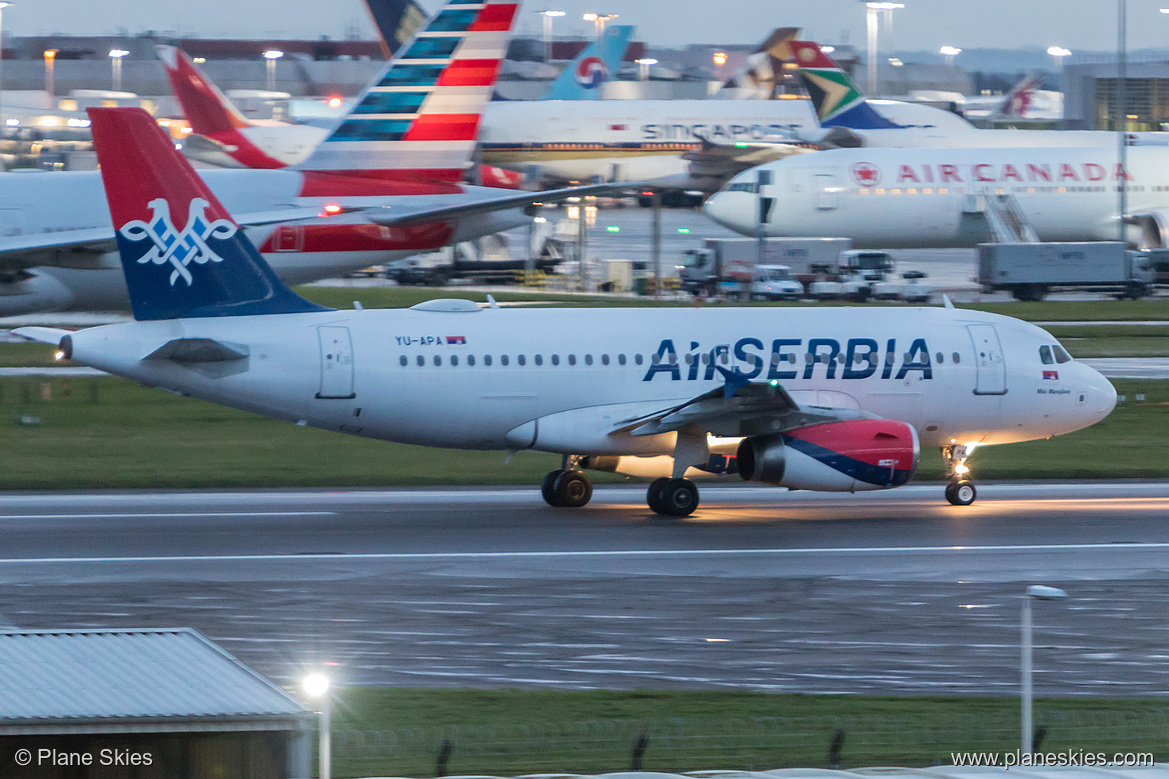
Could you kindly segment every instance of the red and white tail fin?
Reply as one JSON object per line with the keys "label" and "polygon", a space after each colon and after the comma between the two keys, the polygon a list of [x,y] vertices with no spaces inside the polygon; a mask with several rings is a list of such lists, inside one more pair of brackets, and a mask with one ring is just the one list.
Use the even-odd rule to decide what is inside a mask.
{"label": "red and white tail fin", "polygon": [[243,131],[253,126],[224,95],[197,67],[185,53],[175,47],[159,45],[155,49],[166,71],[174,92],[190,124],[192,133],[209,139],[225,154],[244,167],[269,169],[285,167],[285,163],[271,157],[248,139]]}
{"label": "red and white tail fin", "polygon": [[350,114],[339,121],[327,137],[298,168],[307,171],[321,171],[376,178],[460,182],[471,160],[483,111],[489,101],[517,14],[518,0],[451,0],[398,53],[357,100]]}

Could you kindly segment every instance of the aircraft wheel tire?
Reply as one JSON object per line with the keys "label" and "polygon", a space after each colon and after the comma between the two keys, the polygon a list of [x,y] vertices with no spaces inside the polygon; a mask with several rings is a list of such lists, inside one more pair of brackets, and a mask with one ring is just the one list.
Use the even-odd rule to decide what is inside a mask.
{"label": "aircraft wheel tire", "polygon": [[562,507],[555,489],[555,485],[558,478],[566,472],[562,469],[556,469],[547,474],[542,484],[541,491],[542,497],[548,505],[555,507]]}
{"label": "aircraft wheel tire", "polygon": [[647,502],[650,509],[656,513],[665,513],[662,508],[661,497],[661,488],[671,480],[667,477],[662,477],[652,481],[647,490]]}
{"label": "aircraft wheel tire", "polygon": [[659,513],[670,516],[683,517],[691,515],[697,507],[699,502],[698,490],[695,484],[687,479],[670,479],[660,487],[658,499],[659,507],[655,510]]}
{"label": "aircraft wheel tire", "polygon": [[961,480],[953,481],[948,484],[945,490],[946,499],[953,505],[958,506],[964,506],[972,504],[978,495],[975,486],[972,481],[965,479]]}
{"label": "aircraft wheel tire", "polygon": [[556,478],[553,488],[558,501],[558,507],[579,508],[587,505],[591,498],[593,488],[591,482],[583,472],[575,470],[564,471]]}

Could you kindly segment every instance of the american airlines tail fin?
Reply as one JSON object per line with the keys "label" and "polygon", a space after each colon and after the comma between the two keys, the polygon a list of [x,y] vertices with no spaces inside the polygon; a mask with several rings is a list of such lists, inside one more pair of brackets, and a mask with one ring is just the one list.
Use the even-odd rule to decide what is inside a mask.
{"label": "american airlines tail fin", "polygon": [[205,76],[184,52],[172,46],[158,45],[155,49],[163,64],[175,94],[190,124],[193,135],[202,136],[221,148],[226,155],[244,167],[269,169],[284,167],[284,163],[270,156],[250,141],[241,131],[253,126],[231,103],[212,81]]}
{"label": "american airlines tail fin", "polygon": [[619,69],[635,27],[628,25],[615,25],[606,28],[601,41],[592,43],[573,59],[541,99],[562,100],[600,99],[603,84],[609,81]]}
{"label": "american airlines tail fin", "polygon": [[92,133],[135,319],[144,320],[291,313],[327,310],[296,295],[278,278],[219,201],[153,119],[141,108],[90,108]]}
{"label": "american airlines tail fin", "polygon": [[1010,90],[999,105],[990,116],[995,119],[1004,118],[1022,118],[1026,117],[1031,107],[1035,91],[1039,88],[1045,75],[1045,71],[1037,71],[1025,77]]}
{"label": "american airlines tail fin", "polygon": [[776,28],[755,52],[750,55],[713,97],[717,99],[773,99],[776,94],[776,88],[781,76],[783,63],[791,58],[789,44],[799,33],[800,28]]}
{"label": "american airlines tail fin", "polygon": [[517,0],[485,0],[481,2],[451,1],[393,58],[357,100],[350,114],[340,120],[298,169],[384,179],[401,179],[458,182],[471,160],[483,111],[491,95],[517,13]]}
{"label": "american airlines tail fin", "polygon": [[844,127],[857,130],[896,129],[902,126],[889,120],[874,109],[846,71],[821,50],[817,43],[804,41],[790,41],[790,46],[798,71],[813,102],[822,127]]}
{"label": "american airlines tail fin", "polygon": [[366,0],[366,7],[380,35],[383,55],[387,60],[402,47],[427,20],[427,13],[413,0]]}

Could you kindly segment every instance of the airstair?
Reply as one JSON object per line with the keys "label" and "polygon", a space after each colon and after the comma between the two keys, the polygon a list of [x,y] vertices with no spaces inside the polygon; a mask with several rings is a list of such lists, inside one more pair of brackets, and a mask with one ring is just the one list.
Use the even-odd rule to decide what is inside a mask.
{"label": "airstair", "polygon": [[1036,231],[1027,219],[1013,194],[984,194],[985,208],[984,213],[996,243],[1039,243]]}

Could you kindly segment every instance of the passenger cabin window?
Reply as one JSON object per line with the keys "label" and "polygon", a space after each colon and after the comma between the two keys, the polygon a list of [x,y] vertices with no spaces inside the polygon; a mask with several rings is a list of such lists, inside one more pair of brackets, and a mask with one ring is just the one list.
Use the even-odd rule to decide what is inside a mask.
{"label": "passenger cabin window", "polygon": [[1052,346],[1055,357],[1057,363],[1061,364],[1069,362],[1073,359],[1062,346],[1057,344]]}
{"label": "passenger cabin window", "polygon": [[526,363],[526,357],[523,355],[518,355],[517,357],[517,361],[520,366],[524,366]]}
{"label": "passenger cabin window", "polygon": [[618,357],[618,363],[623,366],[626,365],[626,356],[623,354],[619,354]]}
{"label": "passenger cabin window", "polygon": [[1046,365],[1050,365],[1054,363],[1054,359],[1052,355],[1051,347],[1047,345],[1043,345],[1039,349],[1040,358],[1042,363]]}
{"label": "passenger cabin window", "polygon": [[591,354],[587,354],[584,356],[585,364],[591,366],[593,363],[593,357]]}
{"label": "passenger cabin window", "polygon": [[400,358],[400,365],[404,367],[408,365],[408,360],[406,356],[402,355]]}
{"label": "passenger cabin window", "polygon": [[418,355],[416,359],[417,363],[418,366],[421,367],[425,365],[425,360],[424,356],[420,355]]}
{"label": "passenger cabin window", "polygon": [[538,354],[534,356],[535,365],[540,366],[543,364],[543,359],[542,355]]}
{"label": "passenger cabin window", "polygon": [[568,363],[571,367],[576,365],[576,357],[573,353],[568,356]]}
{"label": "passenger cabin window", "polygon": [[502,366],[509,366],[509,356],[505,354],[500,356],[500,362]]}
{"label": "passenger cabin window", "polygon": [[457,355],[452,355],[450,358],[450,365],[457,367],[459,363],[459,359]]}
{"label": "passenger cabin window", "polygon": [[442,365],[442,359],[440,355],[435,355],[433,358],[433,362],[436,367]]}
{"label": "passenger cabin window", "polygon": [[551,356],[551,362],[553,366],[555,366],[559,365],[560,360],[559,359],[559,355],[555,354]]}
{"label": "passenger cabin window", "polygon": [[485,355],[483,359],[484,361],[484,365],[487,366],[491,366],[492,364],[492,359],[491,355]]}
{"label": "passenger cabin window", "polygon": [[960,355],[957,351],[952,354],[952,359],[953,363],[958,364],[960,363]]}
{"label": "passenger cabin window", "polygon": [[639,353],[635,355],[635,361],[636,365],[640,365],[639,366],[643,364],[643,356]]}
{"label": "passenger cabin window", "polygon": [[468,355],[467,358],[467,362],[469,366],[474,366],[476,361],[474,356],[472,355]]}

